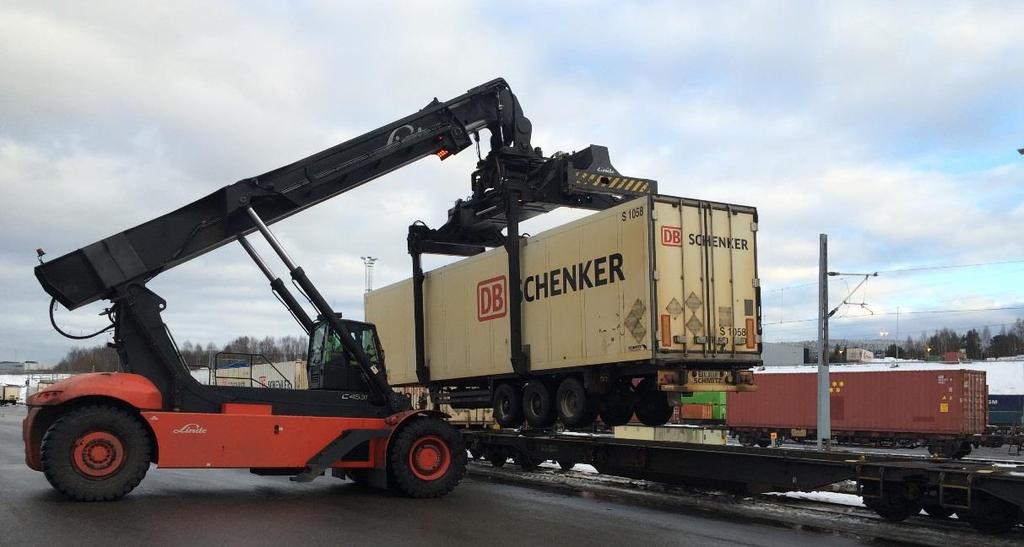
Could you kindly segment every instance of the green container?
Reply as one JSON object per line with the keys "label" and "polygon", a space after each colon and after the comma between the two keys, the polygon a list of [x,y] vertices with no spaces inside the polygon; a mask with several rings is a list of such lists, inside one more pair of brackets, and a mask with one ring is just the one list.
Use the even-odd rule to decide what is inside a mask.
{"label": "green container", "polygon": [[697,392],[686,395],[680,395],[680,404],[711,404],[724,406],[726,403],[726,392]]}
{"label": "green container", "polygon": [[724,421],[726,418],[726,392],[697,392],[690,394],[680,396],[680,404],[703,404],[710,405],[712,409],[711,419],[718,421]]}

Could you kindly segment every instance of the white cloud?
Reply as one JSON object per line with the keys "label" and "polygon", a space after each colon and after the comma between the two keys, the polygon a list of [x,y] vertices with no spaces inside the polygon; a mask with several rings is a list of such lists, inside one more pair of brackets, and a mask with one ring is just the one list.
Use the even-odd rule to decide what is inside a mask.
{"label": "white cloud", "polygon": [[[0,264],[6,310],[0,313],[0,352],[54,360],[69,344],[51,332],[44,313],[47,300],[30,274],[36,246],[58,255],[175,208],[230,182],[277,167],[416,110],[435,96],[445,100],[496,76],[506,76],[535,126],[534,142],[548,152],[605,144],[620,171],[659,180],[661,192],[757,205],[761,215],[760,265],[766,289],[814,280],[818,232],[829,232],[836,267],[885,269],[908,265],[990,261],[1024,256],[1024,196],[1020,183],[1024,167],[1012,149],[1021,146],[1024,8],[1014,3],[936,5],[930,2],[790,5],[758,2],[710,6],[661,2],[640,4],[540,3],[495,8],[470,2],[270,5],[188,3],[137,5],[98,2],[59,7],[23,1],[0,8],[0,64],[5,70],[0,96],[0,187],[4,191]],[[378,255],[377,286],[408,276],[405,229],[414,219],[440,225],[453,199],[467,195],[475,157],[471,149],[442,163],[430,158],[274,226],[296,259],[348,315],[361,316],[362,254]],[[180,340],[223,341],[237,334],[282,334],[295,330],[242,252],[233,245],[160,276],[151,285],[171,302],[166,316]],[[976,278],[879,279],[869,286],[880,308],[924,307],[930,301],[970,307],[1024,300],[1024,294],[1001,274],[975,273]],[[787,292],[786,317],[813,317],[813,288]],[[524,229],[534,232],[586,213],[560,212],[533,220]],[[60,317],[70,329],[103,326],[90,312]],[[774,313],[778,293],[766,293],[767,313]]]}

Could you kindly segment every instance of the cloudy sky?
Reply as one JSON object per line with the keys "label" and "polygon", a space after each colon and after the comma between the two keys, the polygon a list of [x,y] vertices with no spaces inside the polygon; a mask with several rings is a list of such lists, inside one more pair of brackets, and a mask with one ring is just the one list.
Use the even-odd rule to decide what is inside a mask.
{"label": "cloudy sky", "polygon": [[[818,232],[829,233],[833,270],[852,272],[1003,262],[979,267],[883,273],[852,299],[869,307],[846,307],[832,326],[834,336],[877,337],[880,331],[895,332],[895,311],[899,306],[901,337],[937,327],[1001,326],[1024,314],[1024,159],[1014,151],[1024,145],[1024,7],[1019,3],[758,3],[515,3],[508,9],[489,3],[291,3],[288,7],[254,3],[48,3],[7,1],[0,9],[0,287],[0,359],[55,361],[73,344],[51,331],[46,314],[48,299],[31,275],[37,246],[55,257],[163,213],[233,181],[261,173],[413,112],[435,96],[443,100],[500,75],[509,81],[534,125],[534,143],[551,152],[604,144],[623,173],[656,179],[667,194],[756,205],[761,213],[760,264],[764,290],[766,340],[812,338],[814,306]],[[443,162],[427,159],[274,226],[292,253],[342,312],[361,318],[362,255],[378,256],[377,285],[403,279],[410,270],[403,237],[412,220],[440,224],[451,201],[466,194],[475,156],[468,152]],[[149,285],[171,302],[165,317],[179,340],[224,342],[236,335],[293,335],[298,329],[269,293],[260,274],[234,244],[166,273]],[[103,326],[98,305],[57,316],[60,324],[76,333]],[[580,214],[559,211],[527,228],[534,232]],[[848,284],[835,281],[831,299],[841,301]]]}

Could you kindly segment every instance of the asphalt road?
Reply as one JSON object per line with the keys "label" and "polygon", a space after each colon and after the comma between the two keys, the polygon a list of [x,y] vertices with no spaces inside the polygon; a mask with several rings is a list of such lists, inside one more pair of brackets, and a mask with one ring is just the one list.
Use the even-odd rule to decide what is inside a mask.
{"label": "asphalt road", "polygon": [[25,407],[0,407],[0,545],[84,546],[89,545],[261,545],[290,546],[319,544],[378,545],[511,546],[538,545],[577,546],[614,545],[856,545],[857,538],[760,524],[730,522],[705,516],[628,505],[586,492],[568,494],[467,478],[453,494],[438,500],[412,500],[360,487],[350,482],[326,477],[307,484],[295,484],[282,477],[258,477],[241,470],[163,470],[152,468],[140,487],[119,502],[83,503],[69,501],[50,487],[43,475],[24,466],[20,426]]}

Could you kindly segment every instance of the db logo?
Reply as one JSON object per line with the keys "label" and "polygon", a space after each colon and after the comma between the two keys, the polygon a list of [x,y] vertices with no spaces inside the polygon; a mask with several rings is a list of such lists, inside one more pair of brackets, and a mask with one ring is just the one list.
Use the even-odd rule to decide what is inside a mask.
{"label": "db logo", "polygon": [[661,231],[661,243],[665,246],[681,246],[682,235],[682,231],[680,227],[668,226],[662,226]]}
{"label": "db logo", "polygon": [[503,275],[479,282],[477,286],[477,313],[478,321],[485,321],[506,316],[507,310],[507,277]]}

